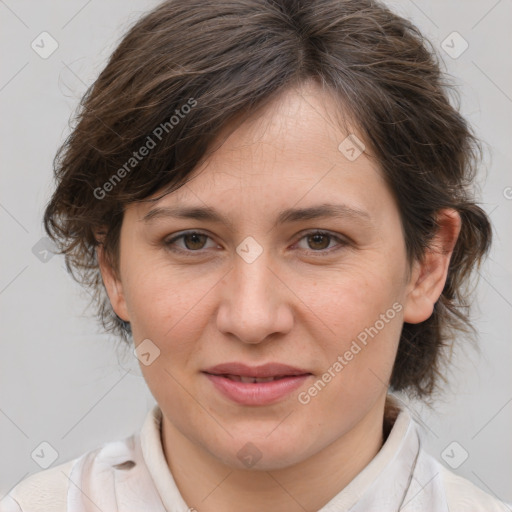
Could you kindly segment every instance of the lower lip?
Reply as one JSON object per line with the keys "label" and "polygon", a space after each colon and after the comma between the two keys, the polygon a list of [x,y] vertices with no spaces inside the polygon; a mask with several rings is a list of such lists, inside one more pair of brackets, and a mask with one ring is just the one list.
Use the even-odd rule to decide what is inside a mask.
{"label": "lower lip", "polygon": [[268,382],[250,383],[235,381],[225,377],[204,373],[218,390],[225,396],[238,404],[247,405],[268,405],[279,401],[301,386],[311,374],[285,377],[284,378]]}

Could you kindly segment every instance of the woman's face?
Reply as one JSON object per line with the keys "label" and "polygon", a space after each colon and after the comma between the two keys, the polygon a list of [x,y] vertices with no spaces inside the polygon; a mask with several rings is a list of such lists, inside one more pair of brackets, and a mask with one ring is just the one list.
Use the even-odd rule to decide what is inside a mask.
{"label": "woman's face", "polygon": [[[299,90],[289,90],[261,114],[238,127],[215,153],[194,172],[194,178],[186,185],[155,203],[133,204],[126,209],[120,240],[120,280],[107,290],[117,314],[130,322],[145,380],[164,413],[164,432],[179,434],[217,460],[241,469],[257,461],[259,469],[281,468],[303,461],[329,447],[371,418],[378,421],[394,361],[411,287],[399,212],[394,199],[377,166],[348,139],[327,114],[332,100],[313,85]],[[264,381],[252,382],[254,376],[267,377]]]}

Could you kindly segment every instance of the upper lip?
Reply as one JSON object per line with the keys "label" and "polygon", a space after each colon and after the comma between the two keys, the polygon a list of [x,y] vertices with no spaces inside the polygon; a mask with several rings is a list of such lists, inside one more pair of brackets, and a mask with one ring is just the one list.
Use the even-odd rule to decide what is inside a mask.
{"label": "upper lip", "polygon": [[278,363],[269,363],[258,366],[249,366],[245,364],[237,362],[230,362],[228,363],[223,363],[203,370],[203,372],[215,375],[234,375],[259,378],[258,377],[272,377],[285,376],[302,375],[311,374],[307,370]]}

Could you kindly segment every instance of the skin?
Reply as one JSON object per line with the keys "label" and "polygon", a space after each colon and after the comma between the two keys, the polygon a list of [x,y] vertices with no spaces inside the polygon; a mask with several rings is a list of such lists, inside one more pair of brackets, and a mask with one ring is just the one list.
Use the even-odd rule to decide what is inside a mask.
{"label": "skin", "polygon": [[[459,214],[449,209],[439,213],[440,229],[432,243],[440,250],[427,252],[423,262],[408,262],[398,208],[377,164],[367,152],[350,162],[337,148],[347,136],[328,116],[336,108],[329,95],[310,82],[297,89],[288,89],[269,106],[239,126],[219,135],[224,142],[194,173],[191,182],[155,203],[129,204],[121,227],[119,273],[109,267],[100,247],[98,252],[104,283],[116,314],[131,324],[135,345],[148,338],[162,351],[152,364],[140,366],[147,384],[163,412],[162,440],[165,457],[186,504],[201,512],[318,510],[342,489],[372,460],[381,447],[385,399],[403,321],[415,323],[428,319],[442,291],[451,253],[460,229]],[[313,373],[300,389],[274,405],[240,406],[221,395],[200,370],[231,360],[253,365],[279,361]],[[333,379],[304,406],[297,400],[298,393],[308,389],[350,346],[353,340],[397,303],[403,307]],[[325,203],[342,204],[366,212],[366,216],[330,217],[276,224],[278,212],[288,207],[302,208]],[[227,216],[232,226],[205,220],[159,217],[146,224],[142,219],[154,206],[206,205]],[[264,251],[250,264],[235,250],[250,235]],[[248,469],[236,454],[249,442],[256,446],[262,458]],[[165,242],[187,230],[197,230],[206,236],[180,238],[169,247]],[[328,231],[332,237],[310,237],[317,230]],[[171,251],[170,247],[182,248],[182,254]]]}

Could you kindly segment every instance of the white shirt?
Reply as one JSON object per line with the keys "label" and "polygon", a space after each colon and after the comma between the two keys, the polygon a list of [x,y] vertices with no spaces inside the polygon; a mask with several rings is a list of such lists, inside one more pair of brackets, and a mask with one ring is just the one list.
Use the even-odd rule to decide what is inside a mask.
{"label": "white shirt", "polygon": [[[110,442],[71,461],[32,475],[17,485],[0,503],[0,512],[123,512],[194,512],[183,500],[165,459],[160,434],[162,412],[156,404],[148,414],[140,431],[123,440]],[[342,490],[317,512],[486,512],[511,512],[512,508],[486,493],[467,480],[455,475],[421,449],[416,424],[405,408],[401,410],[382,448],[370,463]]]}

